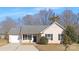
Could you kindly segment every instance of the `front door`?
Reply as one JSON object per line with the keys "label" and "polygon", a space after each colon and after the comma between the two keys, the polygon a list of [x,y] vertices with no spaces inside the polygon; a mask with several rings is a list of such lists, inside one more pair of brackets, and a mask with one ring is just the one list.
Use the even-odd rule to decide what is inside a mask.
{"label": "front door", "polygon": [[37,36],[33,36],[33,42],[36,42],[37,38]]}

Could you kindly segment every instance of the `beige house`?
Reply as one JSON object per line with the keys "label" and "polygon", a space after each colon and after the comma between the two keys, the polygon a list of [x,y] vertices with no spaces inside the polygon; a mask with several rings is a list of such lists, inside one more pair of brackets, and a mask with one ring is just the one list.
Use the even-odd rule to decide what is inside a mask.
{"label": "beige house", "polygon": [[41,38],[39,37],[46,36],[44,37],[48,38],[48,43],[55,43],[60,44],[63,39],[62,38],[63,33],[64,29],[65,28],[58,23],[56,22],[52,23],[54,24],[48,25],[26,25],[25,27],[25,25],[20,28],[19,27],[13,28],[10,30],[8,34],[9,34],[9,42],[12,43],[20,43],[20,42],[25,43],[29,43],[29,42],[33,43],[36,42],[34,43],[39,42],[37,41]]}

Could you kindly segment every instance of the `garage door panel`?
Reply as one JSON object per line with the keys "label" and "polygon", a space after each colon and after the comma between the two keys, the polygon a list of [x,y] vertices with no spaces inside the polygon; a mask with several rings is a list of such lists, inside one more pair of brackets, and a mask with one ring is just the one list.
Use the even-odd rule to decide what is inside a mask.
{"label": "garage door panel", "polygon": [[19,43],[19,39],[18,41],[19,36],[17,35],[9,35],[9,42],[12,43]]}

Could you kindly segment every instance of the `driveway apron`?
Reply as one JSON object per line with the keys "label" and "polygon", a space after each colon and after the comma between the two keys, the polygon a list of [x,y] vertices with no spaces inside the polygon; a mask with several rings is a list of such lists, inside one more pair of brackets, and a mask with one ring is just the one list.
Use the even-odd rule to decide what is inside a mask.
{"label": "driveway apron", "polygon": [[0,47],[0,51],[37,51],[39,50],[32,45],[26,45],[14,44],[7,44],[7,45]]}

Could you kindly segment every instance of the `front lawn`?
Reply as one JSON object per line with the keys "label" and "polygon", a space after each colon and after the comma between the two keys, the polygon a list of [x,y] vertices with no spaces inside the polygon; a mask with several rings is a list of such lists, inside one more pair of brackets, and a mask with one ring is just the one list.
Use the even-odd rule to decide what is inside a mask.
{"label": "front lawn", "polygon": [[0,46],[2,46],[8,44],[8,41],[5,39],[0,39]]}
{"label": "front lawn", "polygon": [[[40,51],[64,51],[64,47],[65,48],[62,44],[54,44],[42,45],[36,44],[35,47]],[[79,51],[79,44],[73,44],[69,46],[68,51]]]}

